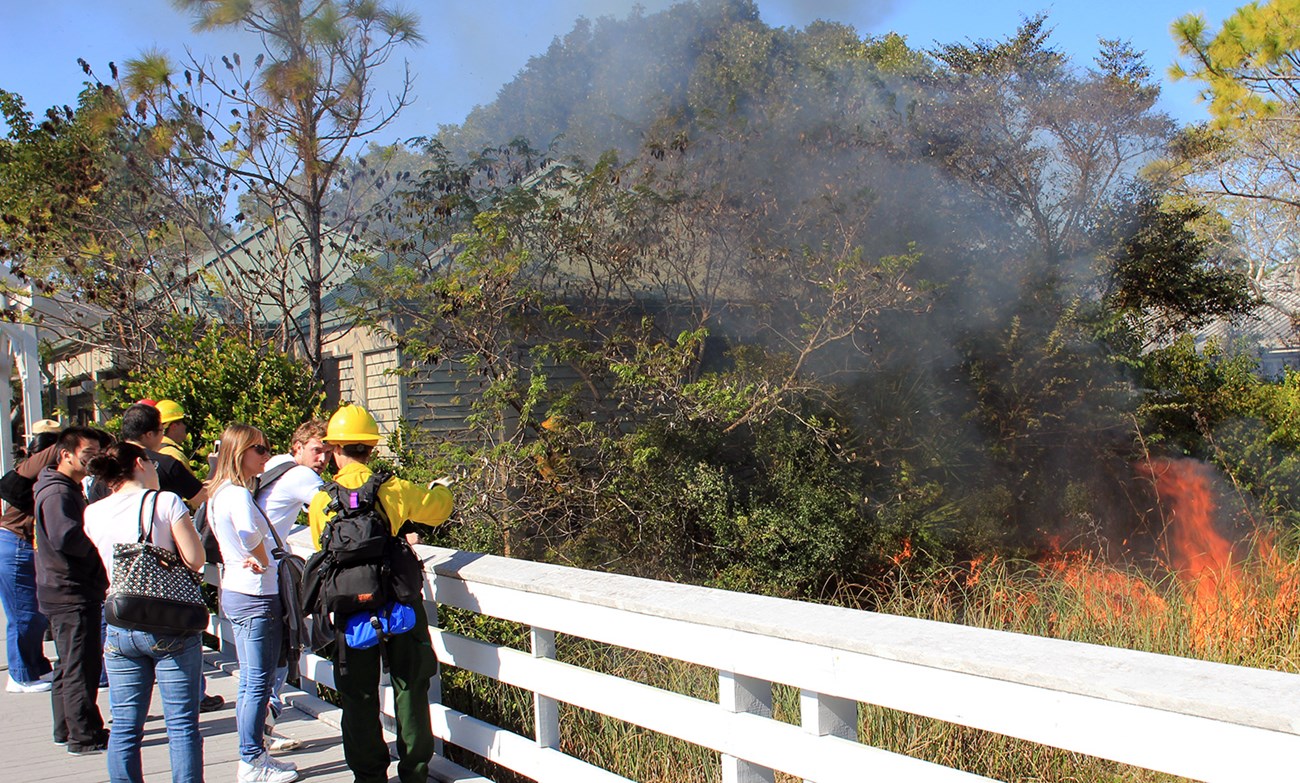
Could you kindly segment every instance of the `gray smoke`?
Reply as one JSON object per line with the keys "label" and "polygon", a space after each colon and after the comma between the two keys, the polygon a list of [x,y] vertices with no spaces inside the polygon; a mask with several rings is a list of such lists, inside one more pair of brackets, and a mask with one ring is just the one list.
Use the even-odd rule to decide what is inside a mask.
{"label": "gray smoke", "polygon": [[770,24],[778,26],[792,26],[801,27],[817,20],[837,21],[852,24],[862,30],[872,29],[887,18],[896,6],[895,0],[873,0],[867,3],[856,0],[761,0],[758,4],[764,19]]}

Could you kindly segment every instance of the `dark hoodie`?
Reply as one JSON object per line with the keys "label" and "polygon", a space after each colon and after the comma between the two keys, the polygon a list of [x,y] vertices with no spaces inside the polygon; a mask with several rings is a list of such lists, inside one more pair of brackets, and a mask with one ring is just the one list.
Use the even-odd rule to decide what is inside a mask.
{"label": "dark hoodie", "polygon": [[42,609],[48,612],[50,607],[62,607],[103,602],[108,586],[108,578],[97,550],[84,531],[84,511],[86,503],[79,483],[57,471],[54,467],[47,467],[39,473],[34,489],[37,587],[37,598]]}

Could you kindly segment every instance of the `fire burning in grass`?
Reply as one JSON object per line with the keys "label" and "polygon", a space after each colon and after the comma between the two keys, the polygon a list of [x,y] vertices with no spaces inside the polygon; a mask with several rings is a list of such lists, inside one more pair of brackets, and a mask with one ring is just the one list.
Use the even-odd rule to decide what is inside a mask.
{"label": "fire burning in grass", "polygon": [[1150,477],[1160,504],[1164,522],[1158,539],[1159,551],[1168,569],[1176,575],[1185,594],[1192,645],[1199,652],[1219,651],[1230,656],[1235,646],[1255,644],[1257,638],[1294,625],[1300,576],[1296,563],[1283,559],[1266,531],[1256,530],[1243,541],[1234,543],[1219,529],[1212,469],[1206,464],[1190,459],[1152,459],[1138,465],[1139,474]]}
{"label": "fire burning in grass", "polygon": [[[1067,546],[1049,537],[1047,550],[1032,563],[998,562],[998,558],[973,558],[966,566],[926,581],[949,594],[951,613],[940,609],[944,604],[925,594],[930,587],[904,579],[895,594],[884,601],[885,611],[1050,636],[1251,665],[1292,670],[1300,648],[1296,630],[1300,615],[1300,563],[1284,555],[1267,531],[1254,530],[1242,535],[1231,533],[1220,502],[1213,467],[1191,459],[1150,459],[1135,465],[1136,476],[1148,483],[1153,501],[1147,532],[1133,533],[1119,556],[1107,559],[1094,550]],[[893,561],[903,567],[912,555],[910,541]]]}

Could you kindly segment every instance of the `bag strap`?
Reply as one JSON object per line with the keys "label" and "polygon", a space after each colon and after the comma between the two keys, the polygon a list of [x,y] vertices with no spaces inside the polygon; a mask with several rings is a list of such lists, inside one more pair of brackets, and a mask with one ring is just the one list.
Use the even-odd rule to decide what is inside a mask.
{"label": "bag strap", "polygon": [[266,523],[269,531],[275,543],[275,547],[270,554],[277,560],[282,559],[287,552],[283,541],[280,537],[269,517],[254,498],[253,503],[254,507]]}
{"label": "bag strap", "polygon": [[[252,504],[262,518],[266,521],[268,529],[276,545],[271,552],[272,557],[278,560],[282,558],[287,552],[283,543],[266,513],[265,513],[257,502],[256,496],[252,496]],[[213,496],[209,498],[209,504],[224,489],[232,484],[232,482],[227,482],[221,486]]]}
{"label": "bag strap", "polygon": [[[146,489],[141,499],[138,523],[139,534],[138,543],[152,543],[152,537],[155,524],[158,490]],[[149,516],[150,524],[149,532],[147,536],[144,530],[145,506],[152,494],[153,501]]]}
{"label": "bag strap", "polygon": [[268,490],[281,478],[298,465],[295,461],[290,460],[280,464],[258,476],[256,485],[252,493],[255,500],[264,492]]}
{"label": "bag strap", "polygon": [[357,495],[358,503],[365,503],[378,512],[388,525],[391,533],[391,523],[388,513],[380,501],[378,494],[380,487],[395,475],[389,471],[375,470],[363,484],[355,488],[348,488],[333,480],[325,483],[323,489],[332,501],[325,507],[325,511],[333,512],[337,516],[341,516],[345,510],[351,510],[351,495]]}

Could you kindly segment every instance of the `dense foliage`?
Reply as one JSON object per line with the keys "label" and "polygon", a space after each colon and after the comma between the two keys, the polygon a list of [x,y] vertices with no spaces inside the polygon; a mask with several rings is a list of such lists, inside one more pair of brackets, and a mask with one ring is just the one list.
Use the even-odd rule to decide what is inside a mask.
{"label": "dense foliage", "polygon": [[[184,291],[195,282],[193,262],[208,246],[204,230],[225,237],[213,217],[213,204],[198,197],[175,181],[176,165],[165,157],[165,136],[133,124],[121,96],[103,85],[85,89],[73,106],[50,108],[41,118],[33,115],[18,95],[0,90],[0,112],[9,132],[0,142],[0,253],[12,275],[5,283],[22,296],[29,282],[35,293],[56,300],[60,306],[42,309],[45,326],[71,343],[111,351],[121,367],[132,368],[158,349],[154,338],[164,322],[184,310]],[[5,318],[20,318],[18,312],[7,312]]]}
{"label": "dense foliage", "polygon": [[219,326],[203,329],[195,319],[177,319],[168,323],[158,337],[160,352],[154,360],[113,389],[105,402],[114,410],[142,398],[175,400],[186,411],[189,430],[187,452],[194,455],[193,466],[197,473],[207,469],[206,457],[225,426],[235,421],[259,427],[276,453],[287,451],[292,433],[305,420],[323,415],[324,394],[309,368],[292,356],[262,345],[250,345],[242,334]]}
{"label": "dense foliage", "polygon": [[[1189,329],[1250,310],[1245,277],[1220,267],[1188,212],[1167,211],[1137,175],[1171,138],[1173,123],[1153,109],[1158,90],[1137,54],[1106,41],[1093,69],[1079,68],[1050,46],[1044,18],[1033,18],[1006,41],[953,44],[928,53],[826,22],[797,30],[768,28],[749,2],[681,4],[661,14],[580,24],[502,90],[501,98],[427,145],[427,170],[401,194],[399,262],[376,265],[366,284],[365,308],[393,318],[371,319],[402,345],[415,376],[462,367],[473,410],[457,443],[439,445],[429,471],[460,470],[467,486],[462,544],[587,566],[792,595],[826,595],[889,570],[906,547],[913,566],[1020,550],[1135,525],[1133,462],[1150,446],[1204,454],[1194,423],[1160,418],[1143,391],[1155,374],[1150,349]],[[540,154],[514,135],[520,130],[550,149]],[[406,454],[428,450],[415,433]]]}

